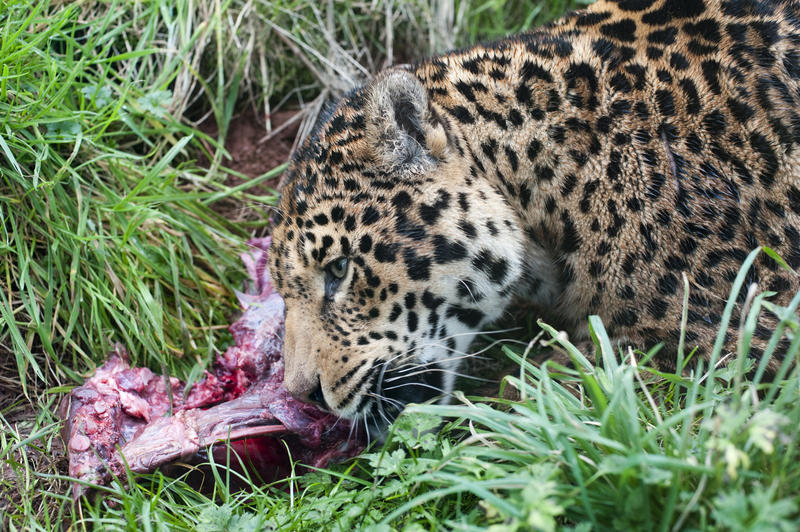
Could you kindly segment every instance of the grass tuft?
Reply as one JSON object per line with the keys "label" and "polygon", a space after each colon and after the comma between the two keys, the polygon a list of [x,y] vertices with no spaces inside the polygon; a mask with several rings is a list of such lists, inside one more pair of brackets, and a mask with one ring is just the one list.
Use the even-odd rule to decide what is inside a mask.
{"label": "grass tuft", "polygon": [[191,47],[203,38],[213,18],[195,26],[193,17],[183,18],[192,3],[102,3],[6,2],[0,15],[0,250],[0,425],[0,514],[5,528],[56,528],[62,519],[73,520],[77,509],[64,498],[65,484],[56,474],[66,470],[55,411],[61,394],[95,368],[117,342],[124,344],[134,363],[185,377],[192,368],[206,366],[226,342],[224,325],[237,308],[232,294],[242,279],[237,253],[251,228],[236,226],[215,212],[203,199],[233,197],[255,210],[261,205],[195,165],[202,134],[180,121],[193,88]]}

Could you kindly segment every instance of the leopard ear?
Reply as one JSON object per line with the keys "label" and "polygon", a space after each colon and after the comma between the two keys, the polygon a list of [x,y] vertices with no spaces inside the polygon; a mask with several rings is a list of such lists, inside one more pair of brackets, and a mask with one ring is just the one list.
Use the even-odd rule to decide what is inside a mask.
{"label": "leopard ear", "polygon": [[394,171],[420,173],[433,167],[441,156],[446,146],[446,136],[443,127],[433,116],[430,110],[427,91],[416,77],[406,70],[393,69],[382,73],[369,85],[366,112],[368,137],[373,147],[376,158],[380,164]]}

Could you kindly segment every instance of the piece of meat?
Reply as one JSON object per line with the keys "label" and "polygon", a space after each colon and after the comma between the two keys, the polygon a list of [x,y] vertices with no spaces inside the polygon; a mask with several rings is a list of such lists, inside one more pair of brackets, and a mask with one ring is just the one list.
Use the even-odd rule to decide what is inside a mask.
{"label": "piece of meat", "polygon": [[[78,498],[92,484],[107,484],[113,476],[125,475],[125,463],[133,472],[149,472],[176,461],[202,460],[209,445],[217,464],[231,456],[234,465],[241,460],[256,475],[270,482],[291,472],[290,459],[321,468],[332,460],[354,456],[363,449],[363,440],[352,431],[349,423],[308,404],[296,400],[284,389],[282,351],[284,303],[272,287],[267,266],[268,239],[250,240],[251,252],[241,256],[251,280],[250,291],[237,294],[244,313],[230,328],[235,342],[215,363],[213,370],[188,390],[177,378],[158,375],[146,368],[130,368],[124,350],[119,345],[105,363],[81,386],[71,391],[61,402],[60,414],[64,421],[62,435],[66,443],[70,476],[85,482],[73,484],[73,497]],[[215,444],[231,441],[231,448]]]}

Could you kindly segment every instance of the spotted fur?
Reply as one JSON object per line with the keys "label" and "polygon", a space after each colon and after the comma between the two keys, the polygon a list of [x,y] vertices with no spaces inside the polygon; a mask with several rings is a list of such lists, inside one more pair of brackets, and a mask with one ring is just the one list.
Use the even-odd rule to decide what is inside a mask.
{"label": "spotted fur", "polygon": [[[272,270],[277,287],[286,300],[285,384],[293,394],[320,402],[341,416],[388,422],[406,402],[423,400],[453,385],[452,372],[477,331],[498,318],[514,296],[526,299],[580,340],[586,337],[585,316],[598,313],[614,336],[640,348],[666,341],[660,360],[667,366],[674,356],[682,309],[684,273],[690,285],[686,342],[708,354],[732,282],[748,252],[761,244],[776,250],[796,273],[800,268],[800,3],[784,0],[604,0],[538,31],[424,60],[410,68],[384,71],[366,86],[347,95],[292,159],[273,232]],[[780,294],[773,299],[783,303],[800,287],[799,278],[762,253],[747,280]],[[768,318],[757,329],[753,356],[758,356],[770,332]],[[347,258],[344,278],[332,276],[329,264]]]}

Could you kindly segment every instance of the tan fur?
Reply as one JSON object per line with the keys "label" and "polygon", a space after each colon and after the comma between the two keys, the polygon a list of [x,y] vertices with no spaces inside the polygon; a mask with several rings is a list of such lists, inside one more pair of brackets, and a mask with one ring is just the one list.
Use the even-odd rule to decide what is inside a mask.
{"label": "tan fur", "polygon": [[[409,70],[389,70],[345,98],[296,155],[290,168],[273,237],[272,270],[287,302],[286,388],[305,398],[318,386],[328,407],[346,417],[389,418],[397,413],[388,406],[427,398],[424,387],[451,389],[458,362],[454,354],[466,351],[476,331],[498,318],[515,295],[531,302],[579,338],[586,335],[585,316],[598,313],[614,336],[644,349],[664,340],[660,364],[673,364],[682,307],[684,274],[690,282],[688,345],[708,355],[731,284],[746,254],[759,245],[771,246],[797,271],[800,266],[800,104],[800,11],[796,2],[648,1],[601,1],[540,31],[422,61]],[[762,254],[748,280],[779,294],[773,300],[784,304],[799,287],[798,277]],[[334,285],[325,267],[341,256],[350,259],[347,277]],[[759,357],[775,319],[763,315],[751,356]],[[735,322],[727,346],[734,346]]]}

